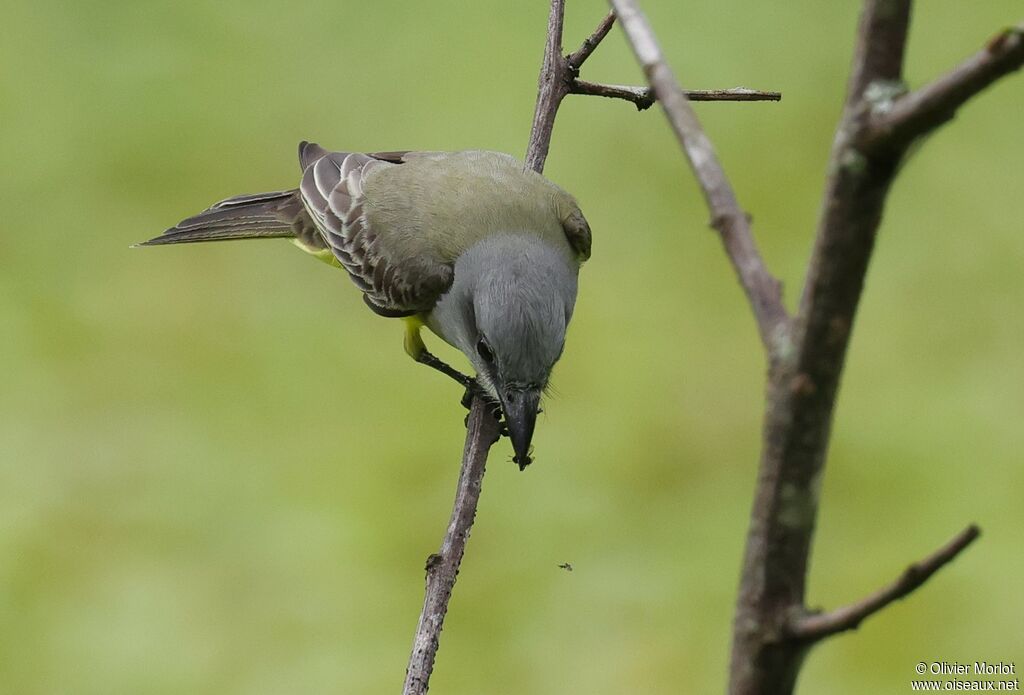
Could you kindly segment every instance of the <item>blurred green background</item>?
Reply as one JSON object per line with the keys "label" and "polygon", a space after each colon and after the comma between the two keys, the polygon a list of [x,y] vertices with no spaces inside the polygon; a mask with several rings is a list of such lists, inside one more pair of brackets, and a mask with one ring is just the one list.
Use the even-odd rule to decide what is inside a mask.
{"label": "blurred green background", "polygon": [[[394,693],[400,686],[422,595],[424,558],[436,549],[449,514],[464,432],[456,388],[402,354],[399,325],[371,315],[346,277],[279,241],[137,250],[127,248],[223,197],[296,185],[295,144],[309,138],[334,149],[485,148],[524,153],[548,8],[546,2],[101,2],[42,1],[7,5],[0,54],[0,183],[4,218],[0,252],[0,693]],[[560,113],[546,174],[576,194],[595,231],[594,257],[584,270],[576,317],[535,442],[537,461],[519,474],[504,441],[493,452],[478,519],[446,625],[432,693],[720,693],[725,682],[731,617],[758,453],[763,366],[754,324],[663,116],[622,103],[576,97]],[[810,655],[801,681],[803,693],[907,693],[916,661],[1021,661],[1024,408],[1022,223],[1024,81],[1005,80],[966,108],[910,161],[893,192],[868,280],[840,400],[810,580],[810,603],[835,607],[876,588],[972,520],[984,527],[984,539],[919,593]],[[698,104],[791,307],[799,294],[854,34],[858,3],[644,2],[676,71],[690,88],[749,86],[783,91],[781,104]],[[918,6],[906,70],[913,86],[938,75],[1020,16],[1020,0],[935,0]],[[629,83],[642,79],[618,29],[584,69],[589,79]],[[575,47],[606,10],[598,0],[569,1],[565,46]]]}

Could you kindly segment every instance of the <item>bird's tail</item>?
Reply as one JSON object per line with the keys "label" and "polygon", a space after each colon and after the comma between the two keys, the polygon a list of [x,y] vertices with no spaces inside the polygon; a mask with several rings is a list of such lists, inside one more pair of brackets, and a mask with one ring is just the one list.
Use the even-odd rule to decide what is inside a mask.
{"label": "bird's tail", "polygon": [[143,246],[254,238],[304,238],[313,230],[311,221],[304,209],[297,189],[265,193],[240,195],[218,202],[205,211],[182,221],[159,236],[136,245]]}

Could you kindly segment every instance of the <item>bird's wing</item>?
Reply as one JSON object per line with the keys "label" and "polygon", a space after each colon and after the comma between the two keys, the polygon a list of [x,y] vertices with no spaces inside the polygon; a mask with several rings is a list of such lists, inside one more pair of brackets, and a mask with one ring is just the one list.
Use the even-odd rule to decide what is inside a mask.
{"label": "bird's wing", "polygon": [[570,245],[576,253],[580,263],[589,259],[591,255],[592,239],[590,227],[579,208],[575,206],[575,200],[572,211],[562,219],[563,230]]}
{"label": "bird's wing", "polygon": [[453,271],[450,265],[421,258],[397,258],[387,252],[394,247],[386,242],[389,229],[374,229],[364,213],[363,181],[377,168],[396,166],[409,153],[390,153],[380,157],[359,153],[329,152],[312,143],[303,143],[300,147],[300,160],[304,165],[304,175],[299,189],[302,201],[326,245],[362,292],[369,307],[379,314],[393,317],[410,315],[429,310],[452,282]]}

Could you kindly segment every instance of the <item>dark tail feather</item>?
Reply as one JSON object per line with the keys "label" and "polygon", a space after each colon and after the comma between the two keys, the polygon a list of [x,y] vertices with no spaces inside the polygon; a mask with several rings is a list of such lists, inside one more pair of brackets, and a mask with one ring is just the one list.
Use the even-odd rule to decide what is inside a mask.
{"label": "dark tail feather", "polygon": [[285,238],[301,236],[309,224],[297,190],[289,190],[266,193],[239,195],[217,203],[205,211],[184,220],[157,237],[135,245],[142,246],[255,238]]}

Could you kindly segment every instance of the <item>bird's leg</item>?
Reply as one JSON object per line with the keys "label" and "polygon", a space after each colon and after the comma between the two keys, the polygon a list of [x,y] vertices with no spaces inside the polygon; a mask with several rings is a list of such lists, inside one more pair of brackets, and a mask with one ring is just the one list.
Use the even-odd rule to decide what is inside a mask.
{"label": "bird's leg", "polygon": [[405,351],[416,361],[432,368],[453,379],[465,388],[461,403],[468,411],[474,397],[479,397],[485,400],[491,408],[492,415],[499,421],[499,436],[508,435],[508,428],[502,420],[502,414],[500,406],[487,391],[482,388],[477,380],[463,374],[432,354],[426,347],[422,339],[420,332],[424,324],[421,318],[417,316],[405,318],[406,331],[404,341]]}
{"label": "bird's leg", "polygon": [[421,329],[424,325],[422,320],[418,315],[404,318],[406,329],[404,340],[404,347],[406,352],[415,360],[432,368],[453,379],[468,390],[476,381],[463,374],[435,356],[427,350],[420,334]]}
{"label": "bird's leg", "polygon": [[463,374],[435,356],[424,348],[415,359],[419,362],[430,367],[455,380],[464,387],[468,389],[475,387],[476,383],[474,379]]}

